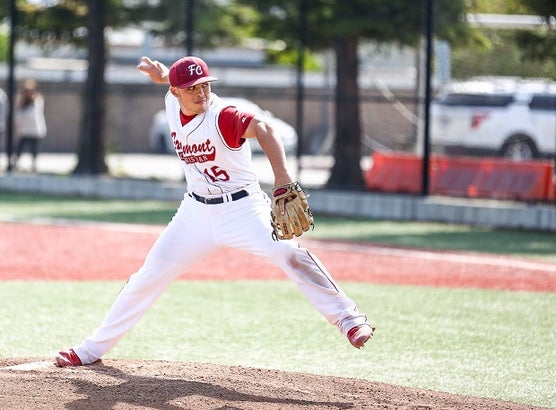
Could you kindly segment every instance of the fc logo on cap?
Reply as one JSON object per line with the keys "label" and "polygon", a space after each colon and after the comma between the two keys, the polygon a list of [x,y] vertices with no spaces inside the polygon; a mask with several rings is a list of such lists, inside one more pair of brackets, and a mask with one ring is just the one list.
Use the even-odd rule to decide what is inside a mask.
{"label": "fc logo on cap", "polygon": [[191,77],[194,74],[199,75],[199,76],[203,74],[203,70],[201,66],[196,64],[190,64],[188,67],[189,73]]}
{"label": "fc logo on cap", "polygon": [[216,81],[218,79],[210,75],[209,69],[206,63],[200,58],[192,56],[184,57],[176,61],[170,68],[168,76],[169,82],[171,86],[181,88],[187,88],[200,83]]}

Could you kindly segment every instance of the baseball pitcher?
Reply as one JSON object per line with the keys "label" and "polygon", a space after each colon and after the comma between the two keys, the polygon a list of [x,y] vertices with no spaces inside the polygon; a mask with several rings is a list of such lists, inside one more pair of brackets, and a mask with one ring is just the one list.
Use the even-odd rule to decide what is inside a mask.
{"label": "baseball pitcher", "polygon": [[[243,250],[262,257],[283,270],[313,306],[357,348],[361,348],[373,335],[374,328],[351,300],[341,289],[317,257],[293,240],[313,226],[313,217],[303,190],[290,176],[280,138],[268,123],[252,114],[228,105],[211,91],[211,83],[218,79],[212,76],[206,63],[200,58],[189,56],[177,60],[169,69],[165,65],[142,56],[138,69],[156,83],[170,85],[164,101],[172,141],[186,177],[187,189],[174,217],[152,247],[140,269],[132,274],[98,328],[78,345],[59,352],[55,359],[60,367],[85,365],[96,361],[112,348],[140,319],[171,282],[185,272],[202,258],[224,246]],[[252,161],[248,138],[257,138],[272,167],[276,186],[270,199],[261,189]]]}

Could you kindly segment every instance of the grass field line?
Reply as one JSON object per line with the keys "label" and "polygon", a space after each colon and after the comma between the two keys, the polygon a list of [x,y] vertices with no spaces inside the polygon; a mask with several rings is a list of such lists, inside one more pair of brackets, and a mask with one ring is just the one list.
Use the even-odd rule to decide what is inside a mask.
{"label": "grass field line", "polygon": [[35,225],[44,225],[67,226],[111,230],[119,232],[140,233],[161,233],[164,229],[166,225],[124,223],[93,221],[74,219],[32,217],[34,218],[19,218],[21,217],[12,218],[0,217],[0,223],[11,223]]}
{"label": "grass field line", "polygon": [[[311,248],[315,247],[337,251],[356,252],[378,255],[419,259],[425,260],[498,267],[510,266],[515,269],[538,271],[556,274],[556,263],[526,260],[511,256],[477,254],[472,252],[439,250],[416,249],[401,247],[344,241],[328,240],[307,238],[303,237],[298,239],[301,245]],[[92,221],[56,218],[32,218],[24,221],[17,219],[10,222],[49,225],[65,225],[133,233],[147,233],[160,234],[164,229],[165,225],[155,225],[109,222]],[[9,222],[8,220],[2,219],[1,221]]]}
{"label": "grass field line", "polygon": [[469,252],[458,252],[439,250],[434,251],[404,248],[347,242],[323,240],[303,239],[303,242],[309,241],[317,243],[319,248],[341,251],[361,252],[389,256],[409,257],[419,259],[459,263],[502,267],[510,265],[513,268],[517,268],[525,270],[530,270],[550,272],[556,273],[556,264],[524,260],[509,256],[485,255],[480,255]]}

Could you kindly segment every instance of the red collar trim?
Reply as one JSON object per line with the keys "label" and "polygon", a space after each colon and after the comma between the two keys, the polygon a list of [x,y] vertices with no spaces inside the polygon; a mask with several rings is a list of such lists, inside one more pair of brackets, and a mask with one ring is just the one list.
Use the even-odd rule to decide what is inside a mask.
{"label": "red collar trim", "polygon": [[197,115],[189,116],[185,115],[180,109],[180,117],[181,125],[184,126],[192,120]]}

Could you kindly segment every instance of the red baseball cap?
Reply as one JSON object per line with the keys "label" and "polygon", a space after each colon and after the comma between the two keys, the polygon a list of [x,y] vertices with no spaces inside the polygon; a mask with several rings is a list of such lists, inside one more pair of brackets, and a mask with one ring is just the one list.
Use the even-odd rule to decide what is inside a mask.
{"label": "red baseball cap", "polygon": [[206,82],[217,81],[217,77],[210,76],[210,71],[205,61],[197,57],[191,56],[187,56],[176,61],[171,67],[169,71],[169,81],[171,86],[179,88],[187,88],[202,83]]}

